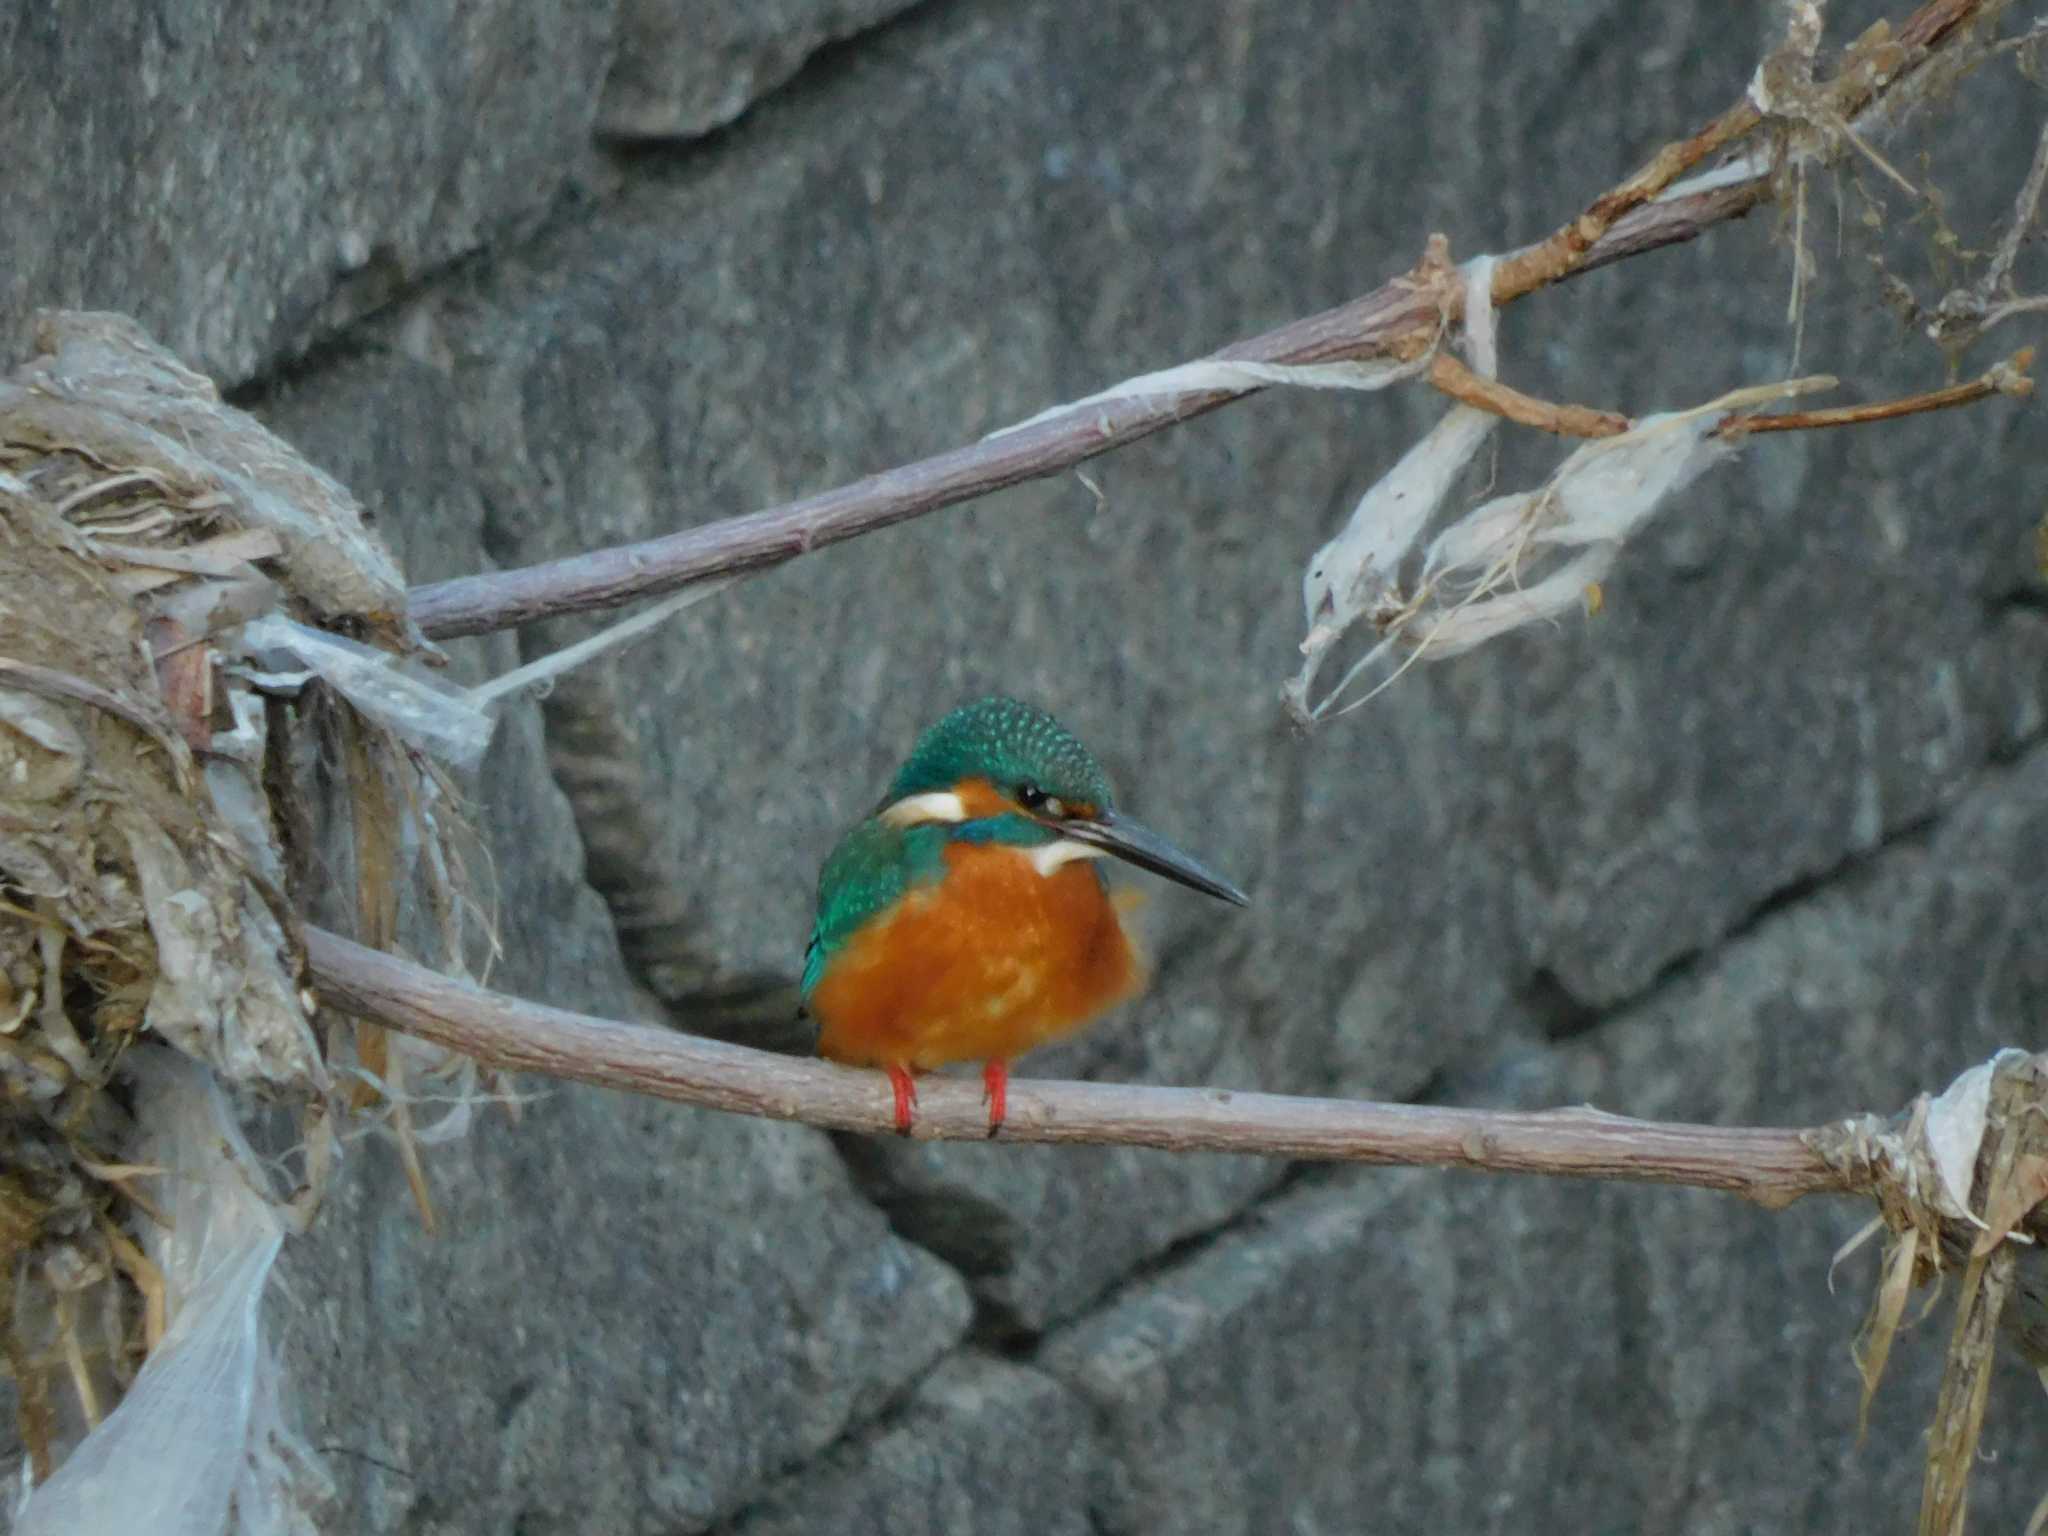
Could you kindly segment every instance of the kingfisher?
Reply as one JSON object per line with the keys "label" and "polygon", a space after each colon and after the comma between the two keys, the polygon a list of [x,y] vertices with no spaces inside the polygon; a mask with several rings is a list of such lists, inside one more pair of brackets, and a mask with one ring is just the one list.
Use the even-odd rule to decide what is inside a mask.
{"label": "kingfisher", "polygon": [[844,835],[823,865],[801,984],[803,1001],[819,1026],[818,1053],[840,1063],[885,1069],[892,1087],[895,1129],[908,1135],[914,1120],[915,1074],[953,1062],[981,1061],[991,1137],[1004,1123],[1009,1060],[1074,1032],[1143,989],[1145,969],[1098,863],[1109,855],[1242,907],[1249,900],[1239,888],[1115,808],[1107,775],[1078,739],[1042,709],[1008,697],[990,697],[958,707],[922,732],[876,810]]}

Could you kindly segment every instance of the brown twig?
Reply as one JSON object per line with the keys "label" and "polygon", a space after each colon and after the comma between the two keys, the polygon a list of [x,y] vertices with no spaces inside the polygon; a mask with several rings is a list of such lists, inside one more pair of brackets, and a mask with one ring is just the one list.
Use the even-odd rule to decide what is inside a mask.
{"label": "brown twig", "polygon": [[1730,415],[1716,429],[1718,433],[1737,434],[1820,429],[1877,422],[1966,404],[1997,394],[2023,399],[2033,393],[2034,381],[2026,375],[2034,356],[2034,348],[2026,347],[1975,380],[1963,384],[1883,402],[1819,410],[1766,415]]}
{"label": "brown twig", "polygon": [[[1776,1208],[1812,1193],[1853,1191],[1854,1177],[1830,1167],[1796,1131],[1641,1122],[1584,1108],[1537,1112],[1490,1111],[1119,1084],[1012,1081],[1001,1141],[1112,1145],[1629,1180],[1726,1190]],[[310,977],[325,1004],[458,1051],[492,1067],[542,1074],[727,1111],[846,1131],[885,1134],[893,1130],[892,1097],[882,1075],[569,1012],[488,992],[318,929],[305,931]],[[934,1077],[920,1088],[916,1137],[983,1141],[987,1114],[977,1082]]]}
{"label": "brown twig", "polygon": [[1616,436],[1628,430],[1629,420],[1623,415],[1582,406],[1554,403],[1531,397],[1504,384],[1475,373],[1449,353],[1440,352],[1433,358],[1427,378],[1434,387],[1460,402],[1500,416],[1509,421],[1565,437],[1588,438]]}
{"label": "brown twig", "polygon": [[1600,197],[1578,217],[1545,240],[1498,263],[1493,282],[1494,303],[1504,304],[1580,271],[1595,248],[1622,216],[1648,203],[1688,171],[1760,125],[1763,116],[1747,96],[1693,136],[1664,146],[1642,169]]}
{"label": "brown twig", "polygon": [[[1256,391],[1248,388],[1110,401],[1063,410],[1041,422],[780,506],[635,543],[506,571],[459,578],[414,589],[410,615],[427,636],[445,638],[500,629],[547,617],[617,606],[721,574],[752,571],[1019,483],[1048,476]],[[1652,201],[1683,172],[1757,127],[1762,118],[1746,97],[1698,133],[1661,149],[1639,172],[1603,194],[1552,237],[1503,258],[1494,272],[1493,299],[1503,305],[1544,285],[1696,236],[1715,224],[1741,216],[1771,196],[1769,175],[1667,202]],[[1419,272],[1394,279],[1364,297],[1222,349],[1219,357],[1285,364],[1419,356],[1460,309],[1459,286]],[[1904,21],[1882,48],[1854,45],[1832,83],[1831,104],[1845,121],[1886,93],[1983,9],[1988,0],[1930,0]]]}

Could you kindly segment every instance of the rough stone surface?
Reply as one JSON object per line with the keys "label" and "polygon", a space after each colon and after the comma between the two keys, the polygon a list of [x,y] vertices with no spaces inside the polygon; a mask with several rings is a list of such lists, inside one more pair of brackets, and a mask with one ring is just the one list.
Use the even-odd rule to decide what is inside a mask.
{"label": "rough stone surface", "polygon": [[697,0],[623,0],[617,48],[603,94],[598,124],[600,132],[625,141],[688,137],[728,123],[760,96],[789,79],[820,46],[849,37],[907,8],[917,0],[758,0],[742,5],[706,5]]}
{"label": "rough stone surface", "polygon": [[887,1531],[893,1536],[1093,1536],[1091,1489],[1100,1463],[1089,1413],[1079,1398],[1038,1372],[970,1352],[956,1355],[932,1373],[888,1421],[848,1442],[777,1487],[726,1530],[726,1536],[804,1536],[823,1531]]}
{"label": "rough stone surface", "polygon": [[[1354,495],[1439,408],[1420,393],[1353,401],[1290,394],[1234,409],[1091,468],[1102,501],[1072,478],[1016,491],[803,561],[690,612],[635,655],[634,721],[719,950],[744,969],[795,966],[818,862],[841,825],[865,812],[918,727],[958,698],[1001,687],[1049,701],[1110,763],[1129,803],[1254,891],[1246,914],[1168,888],[1151,893],[1162,970],[1151,1000],[1044,1065],[1163,1080],[1407,1094],[1504,1034],[1568,1031],[1735,928],[1760,905],[1930,813],[1987,758],[2038,732],[2047,644],[2035,615],[2000,603],[2026,522],[2018,410],[1770,446],[1700,485],[1621,564],[1601,622],[1532,632],[1454,666],[1413,671],[1372,706],[1303,741],[1280,724],[1274,689],[1296,660],[1299,566]],[[1683,8],[1623,9],[1566,53],[1536,45],[1501,12],[1475,13],[1448,37],[1435,20],[1340,5],[1100,14],[1045,1],[918,13],[757,112],[707,164],[650,162],[621,202],[424,306],[416,321],[453,359],[500,559],[525,561],[742,511],[966,440],[1039,407],[1332,301],[1411,261],[1423,230],[1447,224],[1463,251],[1520,239],[1672,124],[1700,120],[1746,79],[1759,36]],[[877,1147],[862,1157],[906,1229],[977,1271],[1005,1323],[1032,1330],[1076,1310],[1140,1258],[1225,1217],[1267,1179],[1241,1164],[1102,1156],[1099,1181],[1058,1180],[1060,1161]],[[1784,371],[1789,343],[1779,296],[1787,258],[1764,220],[1528,304],[1505,327],[1509,378],[1545,394],[1653,409]],[[1880,391],[1928,382],[1866,299],[1825,290],[1807,323],[1804,355]],[[1957,196],[2009,196],[2028,144],[2014,142],[1956,169]],[[1552,445],[1515,440],[1503,451],[1502,480],[1525,484],[1555,461]]]}
{"label": "rough stone surface", "polygon": [[[1171,1155],[1127,1148],[1013,1149],[924,1144],[908,1151],[870,1140],[844,1138],[841,1145],[868,1194],[887,1210],[897,1227],[948,1260],[971,1279],[984,1309],[980,1327],[994,1339],[1030,1334],[1087,1306],[1113,1279],[1182,1240],[1220,1225],[1283,1177],[1285,1166],[1268,1159],[1218,1158],[1196,1171],[1175,1164]],[[1050,1054],[1044,1071],[1058,1071]]]}
{"label": "rough stone surface", "polygon": [[[1830,1256],[1867,1219],[1864,1205],[1822,1200],[1774,1214],[1702,1192],[1415,1173],[1328,1173],[1257,1209],[1229,1234],[1050,1339],[1036,1361],[1090,1399],[1110,1448],[1105,1531],[1349,1530],[1368,1508],[1391,1530],[1603,1530],[1908,1529],[1949,1328],[1946,1309],[1900,1337],[1864,1449],[1854,1449],[1859,1384],[1847,1351],[1875,1283],[1874,1248],[1841,1266],[1829,1295]],[[1653,1117],[1733,1123],[1816,1123],[1854,1109],[1897,1106],[1981,1060],[2038,1021],[2048,959],[2034,939],[2048,890],[2048,753],[1972,792],[1933,835],[1897,845],[1821,895],[1787,908],[1569,1051],[1534,1052],[1456,1084],[1461,1102],[1591,1103]],[[1997,1375],[1971,1508],[1973,1530],[2016,1528],[2039,1496],[2039,1381],[2014,1363]]]}
{"label": "rough stone surface", "polygon": [[[289,1367],[344,1496],[332,1528],[351,1532],[564,1529],[664,1532],[701,1527],[782,1467],[819,1449],[880,1407],[957,1339],[968,1322],[968,1295],[953,1272],[891,1234],[819,1134],[567,1087],[520,1084],[529,1102],[518,1124],[486,1111],[469,1138],[429,1154],[442,1238],[422,1242],[402,1173],[386,1146],[364,1145],[312,1236],[287,1254]],[[492,981],[518,993],[621,1018],[639,1011],[602,904],[581,880],[582,853],[566,808],[547,781],[535,709],[506,720],[474,793],[496,873],[504,958]],[[393,440],[369,423],[444,423],[450,400],[442,377],[402,353],[331,369],[317,392],[273,402],[272,421],[393,517],[407,568],[426,579],[473,562],[479,508],[458,433],[428,430]],[[465,658],[471,669],[516,664],[503,638]]]}
{"label": "rough stone surface", "polygon": [[[1615,570],[1604,613],[1425,669],[1308,740],[1280,725],[1276,686],[1297,662],[1300,567],[1357,495],[1443,407],[1415,388],[1363,400],[1275,393],[1146,442],[1069,476],[805,559],[688,613],[623,664],[631,735],[703,946],[736,973],[795,969],[818,862],[926,721],[959,698],[1001,687],[1049,702],[1109,761],[1126,803],[1254,891],[1249,914],[1151,885],[1152,997],[1025,1071],[1532,1104],[1586,1098],[1636,1113],[1792,1121],[1899,1103],[2010,1040],[2039,1044],[2048,591],[2032,571],[2040,410],[2012,405],[1763,446],[1683,497]],[[681,14],[651,0],[536,8],[433,5],[422,11],[0,6],[0,120],[15,151],[0,234],[0,331],[44,303],[119,306],[227,381],[373,506],[415,580],[660,532],[834,485],[1347,297],[1406,267],[1439,228],[1461,255],[1538,236],[1660,142],[1736,97],[1779,10],[1698,4],[1463,7],[951,0],[829,54],[726,135],[618,156],[583,182],[600,90],[624,112],[613,37]],[[1907,1528],[1941,1322],[1904,1341],[1860,1455],[1847,1351],[1868,1287],[1867,1259],[1822,1282],[1854,1207],[1767,1214],[1689,1194],[1421,1176],[1320,1175],[1276,1194],[1284,1170],[1244,1161],[858,1143],[558,1089],[429,1161],[446,1234],[425,1242],[388,1149],[362,1144],[315,1237],[290,1248],[289,1367],[340,1486],[332,1532],[866,1528],[1049,1529],[1399,1529]],[[1833,371],[1862,399],[1939,383],[1940,363],[1885,316],[1859,266],[1864,191],[1852,188],[1793,362],[1782,306],[1792,258],[1772,215],[1526,301],[1503,320],[1506,377],[1536,394],[1641,412],[1794,371]],[[622,1015],[641,1009],[526,711],[506,727],[476,794],[500,877],[507,988]],[[639,86],[675,133],[726,115],[828,35],[882,16],[888,0],[700,6],[701,37]],[[1980,246],[2024,173],[2041,101],[2002,64],[1966,82],[1968,122],[1885,150],[1942,189],[1962,247]],[[2022,1476],[2034,1384],[2000,1382],[1976,1522],[2015,1530],[2040,1491]],[[1923,301],[1954,280],[1951,250],[1871,173]],[[1495,481],[1532,484],[1557,447],[1504,433]],[[456,649],[470,675],[517,660],[504,639]],[[1835,237],[1832,193],[1816,182],[1808,212]],[[1838,37],[1881,8],[1835,0]]]}
{"label": "rough stone surface", "polygon": [[576,0],[556,5],[438,0],[406,7],[227,3],[139,6],[63,1],[0,7],[0,112],[9,142],[6,217],[0,217],[0,337],[11,338],[33,307],[60,306],[125,310],[190,362],[232,385],[378,303],[440,264],[532,227],[581,168],[610,52],[615,0]]}

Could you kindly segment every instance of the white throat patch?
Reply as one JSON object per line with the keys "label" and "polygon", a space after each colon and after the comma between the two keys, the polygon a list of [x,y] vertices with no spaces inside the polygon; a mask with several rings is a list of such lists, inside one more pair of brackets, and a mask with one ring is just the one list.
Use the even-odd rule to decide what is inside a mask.
{"label": "white throat patch", "polygon": [[1049,876],[1065,864],[1081,860],[1105,857],[1105,850],[1067,838],[1029,849],[1028,857],[1035,871],[1042,877]]}

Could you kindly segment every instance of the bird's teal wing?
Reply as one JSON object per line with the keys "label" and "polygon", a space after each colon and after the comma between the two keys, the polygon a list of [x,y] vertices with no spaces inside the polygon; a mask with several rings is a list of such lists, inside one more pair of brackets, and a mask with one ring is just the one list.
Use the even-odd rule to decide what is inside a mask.
{"label": "bird's teal wing", "polygon": [[805,953],[801,992],[807,1002],[835,953],[868,921],[887,909],[915,886],[937,882],[944,875],[944,829],[933,824],[894,829],[872,818],[851,830],[828,857],[819,878],[817,919]]}

